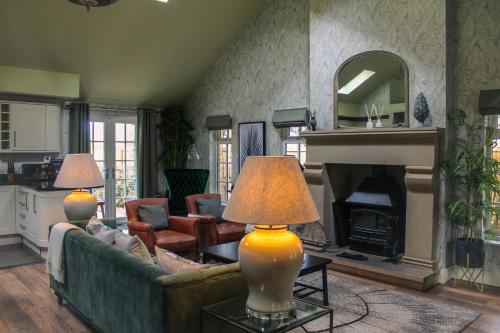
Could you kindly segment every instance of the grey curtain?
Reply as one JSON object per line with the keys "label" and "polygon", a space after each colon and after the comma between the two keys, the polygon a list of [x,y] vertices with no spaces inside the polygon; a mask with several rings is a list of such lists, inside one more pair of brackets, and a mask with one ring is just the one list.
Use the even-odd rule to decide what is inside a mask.
{"label": "grey curtain", "polygon": [[70,105],[69,124],[69,153],[90,153],[90,115],[89,104],[85,103],[75,102]]}
{"label": "grey curtain", "polygon": [[141,109],[138,114],[138,118],[136,130],[137,146],[136,150],[137,156],[137,165],[136,169],[137,175],[137,192],[138,198],[144,198],[153,197],[158,194],[158,186],[157,181],[158,177],[157,172],[157,134],[156,130],[157,122],[157,113],[155,110],[147,109]]}

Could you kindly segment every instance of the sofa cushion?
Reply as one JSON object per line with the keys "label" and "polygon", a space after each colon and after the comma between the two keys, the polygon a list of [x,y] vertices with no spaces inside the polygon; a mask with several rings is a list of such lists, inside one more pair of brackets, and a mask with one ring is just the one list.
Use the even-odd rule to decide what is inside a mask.
{"label": "sofa cushion", "polygon": [[155,252],[158,264],[163,270],[169,274],[173,274],[185,272],[195,271],[211,267],[211,265],[207,264],[199,264],[193,261],[186,259],[171,252],[167,250],[155,246]]}
{"label": "sofa cushion", "polygon": [[168,229],[169,226],[168,221],[168,217],[165,212],[165,207],[162,205],[138,205],[138,215],[141,221],[152,226],[154,230],[161,230]]}
{"label": "sofa cushion", "polygon": [[102,229],[109,230],[114,228],[107,226],[101,222],[101,221],[94,217],[92,217],[89,221],[85,227],[86,232],[92,235],[94,235],[99,231]]}
{"label": "sofa cushion", "polygon": [[140,240],[138,236],[131,236],[122,232],[116,232],[115,235],[115,244],[113,245],[127,252],[128,252],[141,259],[145,262],[149,264],[153,264],[153,261],[149,252],[147,248],[144,243]]}
{"label": "sofa cushion", "polygon": [[223,212],[225,207],[221,203],[221,197],[216,197],[214,198],[200,198],[195,201],[197,201],[199,213],[202,215],[210,215],[215,216],[217,223],[223,222],[224,221],[222,217]]}
{"label": "sofa cushion", "polygon": [[107,244],[112,245],[115,243],[115,234],[121,231],[114,229],[109,228],[105,227],[107,228],[101,228],[93,234],[95,238],[101,240]]}

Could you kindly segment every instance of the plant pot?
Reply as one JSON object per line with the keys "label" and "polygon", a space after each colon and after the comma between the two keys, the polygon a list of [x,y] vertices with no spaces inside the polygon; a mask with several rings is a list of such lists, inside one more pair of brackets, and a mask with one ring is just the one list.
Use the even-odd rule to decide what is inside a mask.
{"label": "plant pot", "polygon": [[[456,241],[456,246],[455,261],[456,265],[463,267],[476,268],[482,268],[484,265],[484,241],[481,239],[474,239],[458,238]],[[467,258],[469,258],[469,261],[467,265]]]}

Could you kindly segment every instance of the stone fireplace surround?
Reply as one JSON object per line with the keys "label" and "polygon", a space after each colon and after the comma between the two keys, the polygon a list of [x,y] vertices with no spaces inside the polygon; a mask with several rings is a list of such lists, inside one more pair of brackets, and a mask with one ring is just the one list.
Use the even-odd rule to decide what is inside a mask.
{"label": "stone fireplace surround", "polygon": [[[406,187],[406,227],[405,250],[401,266],[401,270],[416,268],[420,272],[424,272],[423,277],[414,287],[420,289],[427,289],[437,282],[439,267],[439,260],[437,254],[439,195],[439,153],[440,139],[445,130],[441,128],[385,128],[368,130],[362,129],[339,130],[328,132],[309,132],[304,134],[307,147],[307,158],[304,174],[321,218],[320,223],[324,226],[334,223],[331,211],[331,195],[335,201],[329,182],[335,183],[335,178],[342,176],[334,174],[327,175],[327,165],[338,164],[404,166],[406,171],[404,179]],[[396,271],[393,278],[401,275]]]}

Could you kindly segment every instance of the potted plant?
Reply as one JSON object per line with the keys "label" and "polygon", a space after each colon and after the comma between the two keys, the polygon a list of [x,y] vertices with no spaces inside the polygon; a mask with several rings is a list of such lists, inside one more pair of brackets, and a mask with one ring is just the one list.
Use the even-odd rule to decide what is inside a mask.
{"label": "potted plant", "polygon": [[185,201],[185,197],[192,194],[204,193],[209,175],[209,170],[201,169],[187,169],[187,164],[188,158],[200,158],[193,145],[195,141],[192,135],[193,128],[190,122],[186,118],[183,108],[179,106],[172,106],[165,109],[161,114],[161,119],[158,126],[159,138],[162,149],[159,158],[163,165],[167,188],[165,194],[169,201],[169,210],[172,215],[187,215],[187,211]]}
{"label": "potted plant", "polygon": [[455,249],[455,264],[462,267],[471,268],[482,268],[484,264],[484,238],[495,235],[493,231],[485,228],[483,222],[487,218],[499,216],[500,210],[490,199],[500,193],[500,181],[498,175],[500,163],[491,156],[491,151],[496,145],[494,138],[494,129],[484,124],[484,119],[476,119],[468,122],[466,113],[462,110],[456,110],[451,114],[450,121],[453,126],[460,134],[460,138],[457,138],[455,155],[444,164],[445,169],[453,182],[455,186],[453,198],[447,203],[447,210],[449,215],[455,223],[457,234]]}

